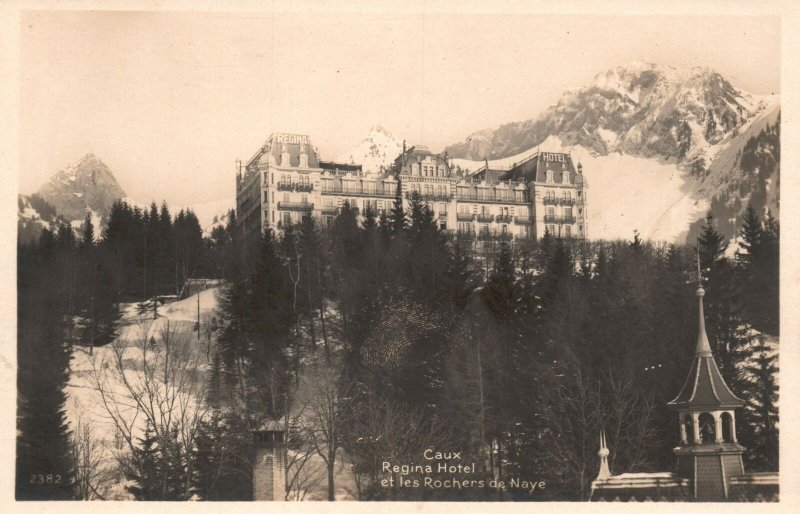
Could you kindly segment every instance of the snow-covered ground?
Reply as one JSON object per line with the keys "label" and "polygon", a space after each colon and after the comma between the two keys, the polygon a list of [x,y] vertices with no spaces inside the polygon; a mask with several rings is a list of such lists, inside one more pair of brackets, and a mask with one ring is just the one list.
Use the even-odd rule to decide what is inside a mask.
{"label": "snow-covered ground", "polygon": [[[117,340],[103,347],[94,348],[90,355],[88,348],[74,347],[70,366],[70,377],[67,387],[66,416],[72,428],[90,426],[92,438],[99,446],[103,469],[108,470],[108,480],[101,482],[101,493],[108,499],[131,499],[113,471],[117,466],[115,456],[126,447],[117,426],[119,421],[131,427],[135,437],[141,436],[145,421],[142,409],[136,406],[130,389],[143,390],[143,357],[147,351],[151,363],[162,356],[166,332],[175,344],[184,344],[190,353],[187,362],[197,363],[197,373],[185,375],[204,383],[207,366],[208,344],[204,334],[198,339],[194,327],[197,316],[198,296],[194,295],[182,300],[160,306],[158,319],[152,320],[152,310],[140,315],[137,304],[124,304],[122,308],[123,316]],[[194,411],[199,405],[196,391],[202,391],[204,385],[200,383],[194,388],[187,388],[175,403],[173,417],[178,415],[177,410]],[[214,315],[218,306],[216,297],[217,287],[199,293],[201,322],[207,322],[210,316]],[[116,371],[119,362],[124,371],[124,378]]]}
{"label": "snow-covered ground", "polygon": [[[202,331],[199,340],[194,328],[198,313],[198,295],[160,306],[158,319],[152,320],[152,310],[140,315],[138,304],[132,303],[122,305],[123,318],[117,340],[109,345],[94,349],[91,356],[87,348],[78,347],[74,349],[70,365],[70,379],[67,386],[66,415],[72,429],[89,425],[92,437],[99,445],[105,477],[100,483],[98,491],[105,499],[130,500],[134,498],[125,490],[126,482],[115,471],[118,466],[116,456],[126,451],[127,446],[120,436],[112,413],[134,428],[133,432],[138,437],[142,435],[145,425],[142,409],[136,407],[128,388],[115,368],[118,362],[122,362],[125,380],[136,389],[142,385],[143,357],[147,348],[150,365],[163,347],[164,332],[169,328],[172,340],[188,344],[191,354],[200,362],[198,379],[204,382],[208,364],[207,334]],[[321,477],[309,482],[303,500],[327,500],[327,477],[324,462],[318,455],[313,455],[302,472]],[[336,466],[335,496],[337,500],[353,500],[357,494],[350,463],[344,452],[340,451]],[[208,323],[211,316],[217,316],[219,287],[199,292],[200,323]],[[189,393],[181,400],[190,411],[198,408],[201,395]],[[332,317],[337,313],[330,307],[327,314]],[[332,321],[328,333],[336,333]],[[104,390],[104,395],[99,392],[98,379]],[[202,384],[192,391],[204,390]],[[152,337],[155,344],[149,344]]]}

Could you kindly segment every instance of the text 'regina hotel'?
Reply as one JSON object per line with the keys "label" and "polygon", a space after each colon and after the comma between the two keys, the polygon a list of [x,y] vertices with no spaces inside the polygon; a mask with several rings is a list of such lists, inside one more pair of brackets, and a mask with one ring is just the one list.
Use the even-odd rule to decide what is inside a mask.
{"label": "text 'regina hotel'", "polygon": [[410,194],[416,190],[432,210],[441,228],[445,230],[473,233],[478,236],[508,236],[516,238],[542,237],[546,231],[557,237],[587,238],[586,184],[580,163],[575,167],[569,154],[537,152],[506,169],[492,169],[486,164],[472,173],[463,173],[452,165],[446,154],[435,154],[420,144],[403,150],[391,167],[375,175],[363,173],[361,165],[339,163],[320,160],[307,135],[276,133],[244,164],[238,160],[236,182],[238,219],[246,236],[271,228],[279,232],[288,224],[300,222],[304,216],[314,216],[323,227],[329,227],[346,200],[362,217],[368,205],[379,215],[384,211],[389,214],[400,182],[401,193],[406,205]]}

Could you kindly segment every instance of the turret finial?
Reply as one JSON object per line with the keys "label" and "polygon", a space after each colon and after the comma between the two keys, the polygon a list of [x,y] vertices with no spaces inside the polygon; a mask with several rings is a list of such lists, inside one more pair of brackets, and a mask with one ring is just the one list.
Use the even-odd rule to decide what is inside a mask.
{"label": "turret finial", "polygon": [[600,467],[598,475],[596,480],[606,480],[612,477],[611,475],[608,463],[608,457],[610,453],[609,449],[607,448],[605,431],[601,429],[600,436],[600,447],[598,453],[599,458],[600,456]]}
{"label": "turret finial", "polygon": [[686,283],[696,283],[697,287],[695,293],[698,300],[699,319],[698,336],[696,347],[695,355],[700,356],[711,356],[711,347],[706,332],[704,316],[703,298],[705,293],[703,282],[707,280],[703,275],[703,271],[709,271],[701,268],[699,247],[696,254],[696,270],[690,273],[690,279]]}

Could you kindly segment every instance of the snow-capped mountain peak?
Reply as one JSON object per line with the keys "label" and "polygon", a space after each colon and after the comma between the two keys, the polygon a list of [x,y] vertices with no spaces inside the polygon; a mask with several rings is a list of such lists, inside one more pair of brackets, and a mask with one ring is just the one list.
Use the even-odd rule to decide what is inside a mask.
{"label": "snow-capped mountain peak", "polygon": [[338,155],[335,160],[339,162],[361,164],[365,174],[379,174],[383,169],[388,168],[402,151],[402,142],[397,140],[389,131],[379,125],[374,125],[367,136],[354,150]]}
{"label": "snow-capped mountain peak", "polygon": [[55,208],[56,213],[74,226],[79,226],[85,218],[87,212],[91,213],[98,234],[107,221],[112,206],[115,201],[126,197],[125,193],[119,185],[110,169],[95,155],[88,153],[78,160],[59,171],[38,191],[37,195]]}

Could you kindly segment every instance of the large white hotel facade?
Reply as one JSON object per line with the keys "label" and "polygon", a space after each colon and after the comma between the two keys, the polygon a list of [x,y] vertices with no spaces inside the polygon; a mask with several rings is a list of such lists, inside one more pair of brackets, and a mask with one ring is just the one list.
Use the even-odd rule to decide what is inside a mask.
{"label": "large white hotel facade", "polygon": [[480,236],[541,237],[547,231],[558,237],[587,238],[586,184],[580,163],[574,167],[570,154],[537,152],[507,169],[493,169],[486,165],[469,174],[459,172],[445,155],[433,153],[421,145],[405,149],[389,169],[376,176],[364,174],[360,165],[338,163],[320,160],[307,135],[276,133],[245,163],[237,162],[236,188],[237,194],[237,217],[246,235],[271,228],[279,232],[289,223],[299,223],[304,216],[314,216],[323,227],[330,226],[345,201],[357,209],[360,219],[369,204],[377,214],[391,211],[399,179],[404,200],[415,190],[430,207],[441,228],[450,231],[470,232]]}

